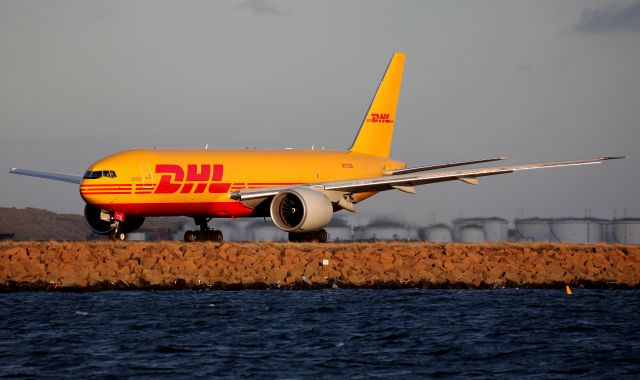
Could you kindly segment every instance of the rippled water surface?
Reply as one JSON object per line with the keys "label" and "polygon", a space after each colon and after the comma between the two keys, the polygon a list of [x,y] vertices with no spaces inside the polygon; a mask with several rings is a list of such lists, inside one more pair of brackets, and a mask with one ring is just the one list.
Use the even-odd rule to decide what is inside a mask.
{"label": "rippled water surface", "polygon": [[310,291],[202,291],[59,293],[40,292],[0,294],[0,377],[158,377],[197,378],[254,376],[264,378],[373,378],[474,377],[583,377],[636,378],[640,372],[640,291],[575,290],[572,297],[559,290],[336,290]]}

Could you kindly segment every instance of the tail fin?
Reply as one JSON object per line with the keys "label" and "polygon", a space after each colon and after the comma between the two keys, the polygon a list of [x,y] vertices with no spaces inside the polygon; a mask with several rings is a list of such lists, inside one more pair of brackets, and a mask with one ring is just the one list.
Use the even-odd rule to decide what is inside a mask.
{"label": "tail fin", "polygon": [[373,99],[353,144],[350,149],[351,151],[384,157],[389,157],[392,139],[397,106],[400,90],[405,57],[404,52],[395,52]]}

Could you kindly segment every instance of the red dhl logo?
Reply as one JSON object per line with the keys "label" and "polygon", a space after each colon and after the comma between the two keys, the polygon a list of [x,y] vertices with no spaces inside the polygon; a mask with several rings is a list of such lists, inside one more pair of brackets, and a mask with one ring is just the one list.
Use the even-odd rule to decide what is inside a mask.
{"label": "red dhl logo", "polygon": [[372,113],[370,118],[366,118],[367,122],[376,123],[393,123],[393,120],[389,119],[390,114],[386,113],[385,114],[379,113]]}
{"label": "red dhl logo", "polygon": [[203,164],[199,165],[195,164],[191,164],[187,165],[186,176],[183,167],[173,164],[157,164],[155,168],[155,172],[161,175],[157,186],[154,193],[160,193],[164,194],[180,192],[181,193],[203,193],[207,191],[210,193],[225,193],[230,189],[231,183],[221,183],[223,172],[223,165],[219,164]]}

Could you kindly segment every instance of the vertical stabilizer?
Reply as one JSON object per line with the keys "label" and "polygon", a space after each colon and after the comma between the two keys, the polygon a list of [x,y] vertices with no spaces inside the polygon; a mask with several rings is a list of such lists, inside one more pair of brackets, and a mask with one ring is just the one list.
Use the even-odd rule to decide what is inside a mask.
{"label": "vertical stabilizer", "polygon": [[373,99],[353,144],[350,149],[351,151],[383,157],[389,157],[396,115],[397,104],[399,96],[405,57],[404,52],[395,52]]}

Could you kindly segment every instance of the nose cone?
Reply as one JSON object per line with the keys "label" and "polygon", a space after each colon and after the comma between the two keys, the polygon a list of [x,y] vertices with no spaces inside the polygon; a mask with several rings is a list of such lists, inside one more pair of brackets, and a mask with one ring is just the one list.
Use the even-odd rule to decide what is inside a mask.
{"label": "nose cone", "polygon": [[119,181],[114,170],[103,170],[95,165],[87,171],[81,183],[79,191],[81,196],[86,203],[95,205],[112,203],[116,201],[119,195],[131,194],[132,190],[132,185],[123,183]]}
{"label": "nose cone", "polygon": [[80,185],[79,189],[80,195],[84,201],[88,204],[95,204],[95,196],[90,189],[92,188],[91,184],[93,184],[84,178]]}

